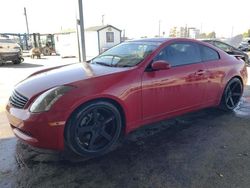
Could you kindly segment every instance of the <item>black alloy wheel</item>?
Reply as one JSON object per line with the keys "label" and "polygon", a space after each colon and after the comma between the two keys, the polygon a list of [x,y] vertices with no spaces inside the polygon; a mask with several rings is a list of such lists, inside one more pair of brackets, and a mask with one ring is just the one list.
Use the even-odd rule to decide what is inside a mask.
{"label": "black alloy wheel", "polygon": [[236,108],[242,96],[243,92],[243,86],[241,81],[237,78],[232,78],[228,83],[224,91],[224,92],[221,103],[221,107],[225,110],[230,111]]}
{"label": "black alloy wheel", "polygon": [[94,102],[80,108],[72,117],[69,122],[68,127],[66,134],[66,141],[71,149],[78,154],[84,156],[94,156],[103,154],[110,150],[113,145],[115,144],[119,137],[121,132],[122,124],[120,112],[117,109],[113,104],[103,101],[97,101],[99,102]]}

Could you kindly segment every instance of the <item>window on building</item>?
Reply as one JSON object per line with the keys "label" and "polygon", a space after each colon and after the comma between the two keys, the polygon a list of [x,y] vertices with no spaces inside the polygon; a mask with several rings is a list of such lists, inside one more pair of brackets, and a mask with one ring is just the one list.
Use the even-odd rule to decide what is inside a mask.
{"label": "window on building", "polygon": [[114,42],[114,32],[106,32],[106,42]]}

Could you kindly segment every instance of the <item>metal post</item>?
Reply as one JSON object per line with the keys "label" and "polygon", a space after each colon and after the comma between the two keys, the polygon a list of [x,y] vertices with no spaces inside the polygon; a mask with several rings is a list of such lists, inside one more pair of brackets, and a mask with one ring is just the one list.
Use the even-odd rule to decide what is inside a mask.
{"label": "metal post", "polygon": [[26,9],[24,6],[24,12],[26,23],[27,33],[29,37],[29,30],[28,21]]}
{"label": "metal post", "polygon": [[231,33],[231,39],[233,37],[234,31],[234,26],[232,26]]}
{"label": "metal post", "polygon": [[78,26],[80,22],[80,20],[76,19],[76,26],[77,38],[78,52],[79,63],[80,61],[81,63],[81,52],[80,48],[79,35]]}
{"label": "metal post", "polygon": [[86,57],[85,44],[84,26],[83,11],[82,0],[78,0],[79,11],[80,27],[81,44],[81,59],[82,61],[86,61]]}
{"label": "metal post", "polygon": [[102,15],[102,24],[104,27],[104,15]]}

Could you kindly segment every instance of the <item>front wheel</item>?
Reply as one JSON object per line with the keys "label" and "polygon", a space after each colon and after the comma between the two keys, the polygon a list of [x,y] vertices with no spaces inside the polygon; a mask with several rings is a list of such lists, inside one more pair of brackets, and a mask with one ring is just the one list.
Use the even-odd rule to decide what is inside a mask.
{"label": "front wheel", "polygon": [[104,101],[98,101],[83,106],[73,114],[67,124],[65,131],[65,139],[67,144],[72,151],[80,155],[89,157],[94,156],[101,155],[105,153],[110,150],[114,146],[118,139],[120,135],[122,128],[122,122],[120,113],[116,107],[112,104]]}
{"label": "front wheel", "polygon": [[19,58],[18,60],[14,60],[13,63],[14,64],[20,64],[22,62]]}
{"label": "front wheel", "polygon": [[224,91],[220,106],[223,107],[221,108],[227,111],[230,111],[236,108],[240,100],[243,93],[243,86],[241,80],[237,78],[232,78],[228,83]]}

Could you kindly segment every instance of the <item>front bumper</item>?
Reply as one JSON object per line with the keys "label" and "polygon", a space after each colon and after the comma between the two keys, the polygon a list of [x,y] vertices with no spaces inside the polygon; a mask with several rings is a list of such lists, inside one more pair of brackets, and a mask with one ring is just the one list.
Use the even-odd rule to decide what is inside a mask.
{"label": "front bumper", "polygon": [[30,110],[24,109],[18,109],[8,104],[6,108],[6,114],[12,129],[14,133],[18,138],[31,145],[37,147],[46,149],[63,150],[64,148],[64,126],[66,121],[62,119],[62,113],[52,113],[47,112],[41,113],[32,113],[28,111]]}

